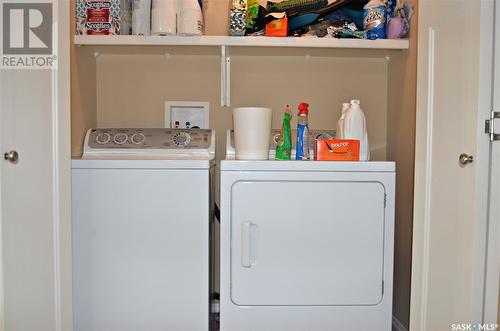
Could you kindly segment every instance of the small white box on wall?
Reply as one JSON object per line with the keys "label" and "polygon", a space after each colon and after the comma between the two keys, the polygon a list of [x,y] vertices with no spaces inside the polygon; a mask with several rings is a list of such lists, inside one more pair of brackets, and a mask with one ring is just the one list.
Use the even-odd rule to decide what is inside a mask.
{"label": "small white box on wall", "polygon": [[209,129],[209,102],[178,101],[165,101],[165,127],[170,128],[192,128]]}

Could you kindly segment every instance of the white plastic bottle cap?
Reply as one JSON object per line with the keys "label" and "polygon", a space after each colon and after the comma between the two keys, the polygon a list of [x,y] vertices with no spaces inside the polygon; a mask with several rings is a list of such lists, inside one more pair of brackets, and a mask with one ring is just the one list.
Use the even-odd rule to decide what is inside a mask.
{"label": "white plastic bottle cap", "polygon": [[360,105],[360,100],[351,100],[350,102],[351,104],[355,104]]}

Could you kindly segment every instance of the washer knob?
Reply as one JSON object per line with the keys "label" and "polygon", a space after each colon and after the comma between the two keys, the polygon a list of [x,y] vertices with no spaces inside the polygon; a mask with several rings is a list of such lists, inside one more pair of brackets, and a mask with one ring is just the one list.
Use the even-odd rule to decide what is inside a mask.
{"label": "washer knob", "polygon": [[128,138],[127,134],[123,133],[118,133],[114,136],[113,140],[116,144],[120,145],[124,144],[127,140]]}
{"label": "washer knob", "polygon": [[145,140],[145,135],[143,133],[139,132],[136,133],[131,136],[131,140],[133,144],[142,144]]}
{"label": "washer knob", "polygon": [[96,142],[99,144],[105,144],[109,142],[111,138],[111,136],[110,134],[106,132],[101,132],[103,133],[99,133],[96,137]]}
{"label": "washer knob", "polygon": [[181,147],[185,147],[190,144],[191,138],[191,137],[189,133],[185,132],[179,132],[175,134],[174,134],[172,138],[172,141],[176,146]]}

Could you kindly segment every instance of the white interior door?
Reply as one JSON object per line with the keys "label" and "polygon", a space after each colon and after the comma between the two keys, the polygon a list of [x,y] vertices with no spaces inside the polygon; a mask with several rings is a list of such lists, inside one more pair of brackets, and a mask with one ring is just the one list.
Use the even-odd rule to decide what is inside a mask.
{"label": "white interior door", "polygon": [[[2,159],[0,163],[1,199],[1,254],[2,298],[2,319],[4,330],[71,330],[70,208],[69,89],[69,1],[54,1],[59,16],[53,17],[58,34],[53,34],[58,52],[58,69],[16,69],[0,70],[0,111],[1,127],[0,141]],[[11,153],[9,159],[4,158],[4,153]]]}
{"label": "white interior door", "polygon": [[383,285],[385,206],[385,187],[379,182],[325,181],[239,181],[232,186],[231,195],[231,254],[231,300],[238,305],[376,305],[382,301]]}
{"label": "white interior door", "polygon": [[[484,319],[495,323],[500,324],[500,316],[499,312],[500,306],[500,228],[500,141],[496,141],[491,144],[492,160],[491,166],[490,195],[490,210],[488,230],[487,268],[485,290],[486,293]],[[500,112],[500,5],[497,1],[495,8],[495,39],[494,64],[493,105],[492,109],[496,112]],[[500,133],[500,119],[495,119],[495,133]]]}
{"label": "white interior door", "polygon": [[[488,136],[484,132],[484,120],[489,117],[491,106],[491,86],[493,23],[493,1],[436,1],[419,1],[419,17],[417,119],[413,260],[410,326],[411,330],[450,330],[454,323],[483,323],[484,278],[487,224],[488,170],[490,160]],[[458,157],[463,153],[474,157],[473,162],[461,164]]]}

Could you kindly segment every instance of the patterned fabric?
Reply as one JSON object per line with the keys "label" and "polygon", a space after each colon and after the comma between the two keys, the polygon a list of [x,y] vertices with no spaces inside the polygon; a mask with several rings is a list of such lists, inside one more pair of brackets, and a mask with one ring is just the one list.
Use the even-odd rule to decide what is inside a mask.
{"label": "patterned fabric", "polygon": [[282,12],[297,11],[295,12],[303,11],[314,10],[322,8],[329,4],[327,0],[287,0],[279,3],[269,2],[267,4],[267,10],[270,12]]}
{"label": "patterned fabric", "polygon": [[230,35],[233,36],[244,36],[246,28],[245,17],[246,19],[246,10],[244,9],[231,9],[230,16]]}
{"label": "patterned fabric", "polygon": [[119,17],[120,15],[120,0],[111,0],[110,15],[110,16]]}
{"label": "patterned fabric", "polygon": [[77,0],[76,7],[76,13],[77,17],[85,17],[86,15],[85,1],[83,0]]}

